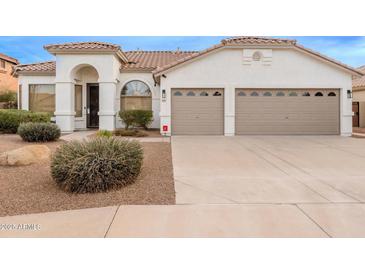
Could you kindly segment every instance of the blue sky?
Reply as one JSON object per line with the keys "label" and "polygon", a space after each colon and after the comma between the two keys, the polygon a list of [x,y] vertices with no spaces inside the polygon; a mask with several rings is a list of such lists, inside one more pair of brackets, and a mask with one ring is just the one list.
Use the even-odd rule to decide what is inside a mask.
{"label": "blue sky", "polygon": [[[174,50],[178,47],[182,50],[201,50],[219,42],[224,37],[212,36],[138,36],[106,36],[102,37],[90,36],[63,36],[59,37],[53,36],[43,36],[39,37],[31,36],[0,36],[0,52],[16,58],[22,63],[28,63],[45,61],[55,59],[43,49],[43,45],[54,43],[59,43],[81,41],[104,41],[118,44],[122,46],[123,50],[134,50],[138,49],[149,50]],[[279,36],[281,37],[295,39],[301,44],[354,67],[365,65],[365,37],[355,36],[330,36],[301,36],[297,37],[291,36]]]}

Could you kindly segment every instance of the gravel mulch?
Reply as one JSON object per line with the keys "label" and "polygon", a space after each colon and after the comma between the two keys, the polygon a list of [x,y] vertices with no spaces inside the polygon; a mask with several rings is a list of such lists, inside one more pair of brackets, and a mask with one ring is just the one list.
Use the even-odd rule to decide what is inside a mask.
{"label": "gravel mulch", "polygon": [[[171,151],[170,143],[157,143],[141,143],[144,149],[144,160],[141,173],[136,182],[123,188],[104,193],[90,194],[71,194],[60,190],[54,182],[50,174],[49,159],[29,166],[17,167],[8,167],[0,166],[0,216],[4,216],[55,211],[108,206],[126,204],[175,204],[175,192],[173,178]],[[20,147],[29,144],[22,141],[18,135],[0,135],[0,152],[2,152]],[[53,152],[63,142],[61,141],[55,142],[45,143]]]}

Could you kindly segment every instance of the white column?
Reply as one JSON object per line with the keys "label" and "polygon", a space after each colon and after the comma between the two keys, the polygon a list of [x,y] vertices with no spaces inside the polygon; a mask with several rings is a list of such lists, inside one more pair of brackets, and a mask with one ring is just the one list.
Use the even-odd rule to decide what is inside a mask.
{"label": "white column", "polygon": [[99,129],[104,130],[115,130],[116,120],[115,122],[116,115],[115,104],[117,91],[116,93],[116,82],[99,82],[99,114],[98,112],[99,118]]}
{"label": "white column", "polygon": [[74,84],[70,82],[56,82],[56,109],[55,113],[56,119],[56,123],[60,128],[62,132],[73,132],[75,127],[74,123],[75,117],[74,86]]}
{"label": "white column", "polygon": [[347,91],[352,89],[352,87],[348,86],[349,87],[345,87],[340,90],[340,118],[341,116],[340,123],[340,131],[341,136],[351,136],[352,134],[352,99],[348,98]]}
{"label": "white column", "polygon": [[26,83],[22,84],[22,109],[25,110],[29,110],[29,85],[26,81]]}
{"label": "white column", "polygon": [[[162,85],[160,87],[160,114],[159,112],[160,118],[160,132],[162,135],[171,136],[171,89]],[[163,90],[165,91],[165,98],[162,98]],[[167,130],[164,130],[164,127],[167,127]]]}
{"label": "white column", "polygon": [[224,135],[227,136],[234,136],[235,134],[235,88],[231,86],[226,86],[224,92]]}

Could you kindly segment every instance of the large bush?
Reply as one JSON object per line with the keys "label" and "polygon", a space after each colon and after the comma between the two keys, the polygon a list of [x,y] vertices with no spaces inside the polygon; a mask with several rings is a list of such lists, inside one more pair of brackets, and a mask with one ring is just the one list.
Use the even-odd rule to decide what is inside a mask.
{"label": "large bush", "polygon": [[142,127],[146,130],[151,123],[152,123],[153,119],[153,112],[149,110],[126,110],[124,111],[120,111],[119,115],[123,122],[125,126],[125,130],[132,126],[135,127]]}
{"label": "large bush", "polygon": [[0,110],[0,132],[7,133],[16,133],[18,128],[21,123],[32,122],[50,122],[51,117],[49,113],[34,112],[23,110]]}
{"label": "large bush", "polygon": [[48,123],[37,123],[29,122],[27,123],[22,123],[18,128],[17,132],[21,137],[24,141],[31,142],[44,142],[57,140],[60,137],[61,133],[60,129],[56,124]]}
{"label": "large bush", "polygon": [[128,141],[115,138],[95,138],[81,142],[77,141],[66,143],[60,146],[52,157],[51,166],[51,173],[58,186],[64,190],[77,193],[100,192],[106,191],[113,188],[117,188],[134,182],[140,172],[143,159],[143,151],[141,145],[136,141]]}

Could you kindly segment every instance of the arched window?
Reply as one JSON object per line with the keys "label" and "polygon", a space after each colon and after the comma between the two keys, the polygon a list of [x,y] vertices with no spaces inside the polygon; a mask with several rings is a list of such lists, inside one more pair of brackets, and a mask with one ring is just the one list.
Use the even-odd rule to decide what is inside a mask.
{"label": "arched window", "polygon": [[292,91],[294,92],[290,92],[289,95],[290,96],[298,96],[296,92]]}
{"label": "arched window", "polygon": [[317,92],[316,91],[315,96],[323,96],[323,93],[321,92]]}
{"label": "arched window", "polygon": [[301,95],[304,96],[310,96],[310,93],[309,92],[305,92]]}
{"label": "arched window", "polygon": [[220,92],[216,91],[213,95],[214,96],[221,96],[222,94]]}
{"label": "arched window", "polygon": [[182,93],[180,91],[176,91],[175,93],[174,91],[174,96],[182,96]]}
{"label": "arched window", "polygon": [[141,81],[137,80],[133,80],[124,85],[121,92],[120,105],[121,110],[152,110],[152,94],[150,89],[147,84]]}
{"label": "arched window", "polygon": [[210,95],[206,92],[204,91],[200,93],[200,96],[208,96]]}
{"label": "arched window", "polygon": [[254,52],[252,57],[253,61],[260,61],[262,57],[262,55],[259,51],[255,51],[257,52]]}
{"label": "arched window", "polygon": [[195,96],[195,93],[193,91],[189,91],[187,94],[187,96]]}
{"label": "arched window", "polygon": [[238,96],[246,96],[246,94],[242,91],[238,93]]}
{"label": "arched window", "polygon": [[250,96],[259,96],[259,94],[255,91],[251,93]]}
{"label": "arched window", "polygon": [[272,93],[270,92],[266,92],[262,95],[267,97],[268,96],[272,96]]}
{"label": "arched window", "polygon": [[281,91],[277,93],[276,96],[285,96],[284,92],[281,92]]}
{"label": "arched window", "polygon": [[330,96],[336,96],[336,93],[335,92],[331,92],[327,95]]}

